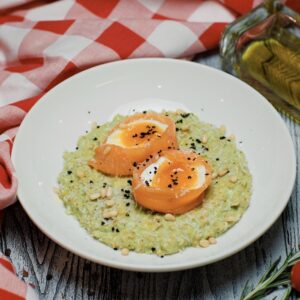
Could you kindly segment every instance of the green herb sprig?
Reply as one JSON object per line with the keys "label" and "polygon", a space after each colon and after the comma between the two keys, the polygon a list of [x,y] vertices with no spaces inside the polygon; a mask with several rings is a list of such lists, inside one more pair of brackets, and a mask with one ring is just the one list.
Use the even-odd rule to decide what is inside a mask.
{"label": "green herb sprig", "polygon": [[290,278],[290,273],[292,266],[296,263],[300,261],[300,251],[292,251],[286,258],[284,262],[279,266],[281,258],[279,257],[270,267],[263,275],[256,286],[251,285],[247,282],[243,290],[241,295],[240,300],[257,300],[262,299],[273,292],[277,289],[282,288],[287,288],[281,300],[286,300],[290,297],[292,290]]}

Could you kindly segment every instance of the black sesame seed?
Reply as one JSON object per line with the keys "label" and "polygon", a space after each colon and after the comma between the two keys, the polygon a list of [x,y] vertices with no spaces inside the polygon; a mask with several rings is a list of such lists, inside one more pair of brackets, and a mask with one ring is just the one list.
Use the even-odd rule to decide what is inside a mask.
{"label": "black sesame seed", "polygon": [[159,257],[164,258],[163,254],[162,256]]}
{"label": "black sesame seed", "polygon": [[88,182],[91,184],[95,183],[91,180]]}
{"label": "black sesame seed", "polygon": [[130,190],[125,190],[124,192],[128,194],[130,194]]}
{"label": "black sesame seed", "polygon": [[114,247],[113,250],[117,251],[119,249],[116,247]]}
{"label": "black sesame seed", "polygon": [[172,185],[170,184],[169,183],[168,188],[172,188]]}
{"label": "black sesame seed", "polygon": [[216,158],[216,161],[219,161],[219,158]]}
{"label": "black sesame seed", "polygon": [[146,179],[145,183],[148,187],[150,185],[148,181]]}
{"label": "black sesame seed", "polygon": [[115,229],[113,226],[111,229],[114,233]]}
{"label": "black sesame seed", "polygon": [[196,139],[197,144],[198,143],[201,143],[200,139]]}
{"label": "black sesame seed", "polygon": [[70,183],[73,183],[73,180],[70,180]]}
{"label": "black sesame seed", "polygon": [[74,148],[77,150],[80,148],[78,147]]}
{"label": "black sesame seed", "polygon": [[93,140],[96,141],[99,139],[96,137],[94,137]]}
{"label": "black sesame seed", "polygon": [[116,231],[118,234],[120,232],[118,228],[117,227]]}
{"label": "black sesame seed", "polygon": [[222,136],[218,139],[222,140],[226,138],[225,136]]}
{"label": "black sesame seed", "polygon": [[132,180],[128,179],[130,180],[127,180],[127,183],[130,185],[132,185]]}
{"label": "black sesame seed", "polygon": [[72,174],[72,171],[67,171],[68,175]]}
{"label": "black sesame seed", "polygon": [[148,111],[143,111],[143,114],[146,114],[147,112]]}
{"label": "black sesame seed", "polygon": [[126,204],[127,207],[131,205],[130,204],[129,202],[127,203]]}
{"label": "black sesame seed", "polygon": [[185,118],[189,117],[190,113],[184,113],[186,114],[181,114],[181,117]]}
{"label": "black sesame seed", "polygon": [[153,252],[157,250],[155,249],[157,248],[153,247],[151,249]]}
{"label": "black sesame seed", "polygon": [[134,162],[133,165],[135,167],[137,167],[137,162]]}
{"label": "black sesame seed", "polygon": [[186,177],[189,179],[190,179],[193,177],[191,176]]}
{"label": "black sesame seed", "polygon": [[103,220],[101,223],[102,226],[106,224],[105,223]]}
{"label": "black sesame seed", "polygon": [[176,131],[177,133],[180,129],[176,127]]}
{"label": "black sesame seed", "polygon": [[95,127],[99,129],[100,127],[100,125],[97,125],[99,126]]}

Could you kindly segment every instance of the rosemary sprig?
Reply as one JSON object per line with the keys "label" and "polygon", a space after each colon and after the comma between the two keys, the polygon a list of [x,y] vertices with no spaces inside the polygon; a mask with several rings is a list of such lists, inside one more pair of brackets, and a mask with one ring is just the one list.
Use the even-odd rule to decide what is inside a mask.
{"label": "rosemary sprig", "polygon": [[286,290],[283,296],[282,300],[288,300],[292,290],[290,279],[290,271],[292,266],[300,260],[300,251],[292,251],[286,258],[280,267],[279,265],[281,258],[278,258],[269,268],[263,275],[259,281],[256,287],[252,286],[247,282],[242,292],[240,300],[257,300],[262,299],[271,293],[275,290],[281,287],[285,287]]}

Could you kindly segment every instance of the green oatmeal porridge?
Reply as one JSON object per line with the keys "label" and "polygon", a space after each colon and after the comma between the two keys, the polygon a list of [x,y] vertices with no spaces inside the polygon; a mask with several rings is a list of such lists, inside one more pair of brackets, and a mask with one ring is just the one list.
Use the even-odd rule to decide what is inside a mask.
{"label": "green oatmeal porridge", "polygon": [[123,253],[127,254],[128,250],[142,253],[155,254],[162,256],[178,252],[188,247],[205,247],[216,242],[216,238],[225,232],[239,221],[249,204],[251,193],[252,180],[244,154],[237,148],[233,136],[226,137],[224,128],[217,128],[209,124],[201,122],[196,115],[189,113],[167,112],[162,114],[168,115],[176,124],[176,134],[180,149],[190,149],[194,150],[206,159],[213,169],[212,183],[206,192],[203,202],[196,208],[184,214],[175,216],[157,213],[143,208],[134,201],[131,186],[132,182],[130,177],[115,177],[105,175],[88,166],[88,161],[94,157],[95,150],[106,138],[111,129],[126,117],[120,115],[116,116],[112,122],[108,122],[100,126],[94,126],[90,132],[80,137],[75,151],[64,153],[64,167],[58,178],[58,195],[65,205],[67,212],[75,217],[92,237],[115,249],[123,249]]}

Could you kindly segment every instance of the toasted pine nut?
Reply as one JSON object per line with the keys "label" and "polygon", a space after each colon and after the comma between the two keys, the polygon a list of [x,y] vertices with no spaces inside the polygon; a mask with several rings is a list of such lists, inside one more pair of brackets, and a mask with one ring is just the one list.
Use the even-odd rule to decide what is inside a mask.
{"label": "toasted pine nut", "polygon": [[115,205],[115,201],[114,200],[110,200],[106,202],[106,206],[111,207]]}
{"label": "toasted pine nut", "polygon": [[208,137],[204,134],[201,139],[200,139],[203,144],[206,144],[208,140]]}
{"label": "toasted pine nut", "polygon": [[231,141],[235,141],[236,139],[235,135],[233,134],[232,134],[227,138]]}
{"label": "toasted pine nut", "polygon": [[212,179],[214,179],[218,177],[218,174],[215,172],[213,172],[212,175]]}
{"label": "toasted pine nut", "polygon": [[223,134],[227,133],[226,132],[226,126],[225,125],[221,125],[219,129],[220,129]]}
{"label": "toasted pine nut", "polygon": [[112,194],[112,188],[110,187],[108,187],[106,191],[106,196],[107,198],[111,198]]}
{"label": "toasted pine nut", "polygon": [[105,154],[103,155],[107,155],[111,150],[111,147],[110,146],[106,146],[103,152]]}
{"label": "toasted pine nut", "polygon": [[229,179],[230,182],[235,183],[237,182],[238,178],[235,176],[231,176]]}
{"label": "toasted pine nut", "polygon": [[183,132],[187,132],[191,129],[188,128],[190,127],[186,125],[184,126],[182,126],[181,129]]}
{"label": "toasted pine nut", "polygon": [[202,241],[201,239],[199,243],[200,247],[205,248],[207,248],[210,244],[208,240],[203,239]]}
{"label": "toasted pine nut", "polygon": [[121,254],[124,256],[127,256],[129,253],[129,249],[128,248],[124,248],[121,250]]}
{"label": "toasted pine nut", "polygon": [[217,242],[217,241],[214,237],[210,237],[208,240],[210,244],[216,244]]}
{"label": "toasted pine nut", "polygon": [[164,217],[166,221],[175,221],[176,219],[177,218],[173,215],[168,213],[167,214],[166,213]]}
{"label": "toasted pine nut", "polygon": [[100,198],[101,194],[99,193],[94,193],[89,196],[89,197],[91,200],[95,200],[99,198]]}
{"label": "toasted pine nut", "polygon": [[93,130],[97,127],[97,123],[96,122],[92,122],[91,125],[91,130]]}
{"label": "toasted pine nut", "polygon": [[101,194],[101,198],[105,198],[106,196],[107,190],[104,188],[102,188],[100,192]]}
{"label": "toasted pine nut", "polygon": [[240,205],[240,201],[237,199],[233,201],[230,205],[232,207],[238,207]]}
{"label": "toasted pine nut", "polygon": [[81,178],[85,177],[85,173],[83,171],[79,170],[76,172],[76,175],[80,178]]}
{"label": "toasted pine nut", "polygon": [[225,222],[232,223],[237,221],[235,217],[233,216],[228,216],[225,220],[227,221]]}
{"label": "toasted pine nut", "polygon": [[223,176],[227,174],[228,173],[228,169],[223,169],[218,172],[218,176],[222,177]]}
{"label": "toasted pine nut", "polygon": [[186,112],[181,109],[177,109],[175,113],[178,115],[183,114]]}
{"label": "toasted pine nut", "polygon": [[107,219],[115,217],[118,215],[118,212],[115,210],[110,211],[105,209],[103,212],[103,217],[105,218],[109,218]]}

